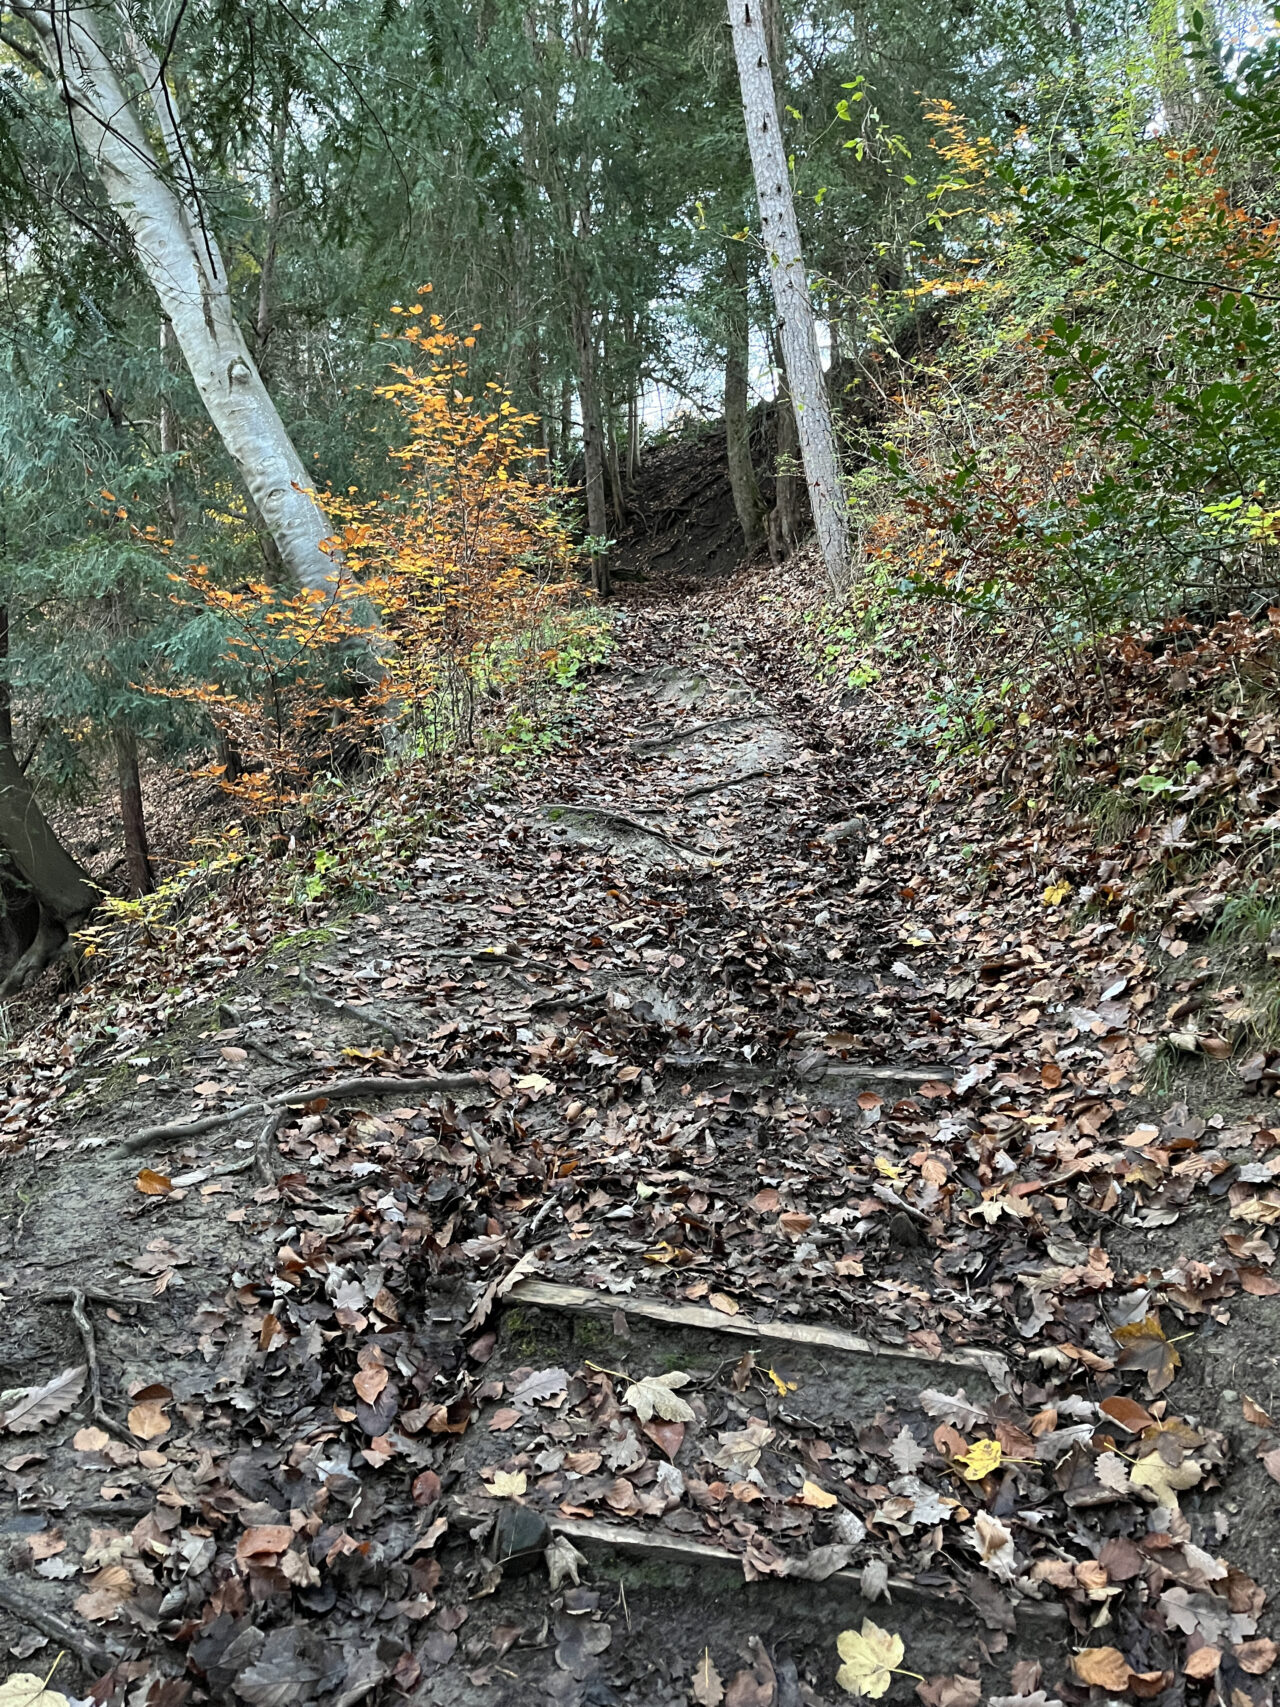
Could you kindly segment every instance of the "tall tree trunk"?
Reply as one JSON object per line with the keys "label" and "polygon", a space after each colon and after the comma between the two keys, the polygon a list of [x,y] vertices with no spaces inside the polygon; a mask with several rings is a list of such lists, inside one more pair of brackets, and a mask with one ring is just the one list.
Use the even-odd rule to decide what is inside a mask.
{"label": "tall tree trunk", "polygon": [[[295,582],[328,593],[342,584],[342,571],[320,545],[332,532],[324,513],[309,492],[311,482],[257,370],[235,318],[225,264],[199,206],[161,69],[140,40],[130,41],[169,159],[163,168],[101,42],[93,10],[64,0],[12,0],[12,10],[29,24],[39,40],[54,84],[63,93],[80,150],[97,166],[106,195],[131,234],[140,261],[172,326],[204,405]],[[180,176],[187,180],[190,194],[174,188]]]}
{"label": "tall tree trunk", "polygon": [[769,265],[784,364],[794,410],[810,504],[823,561],[834,589],[841,590],[848,572],[849,552],[846,510],[830,409],[825,387],[769,59],[761,0],[729,0],[729,11],[761,222],[762,239]]}
{"label": "tall tree trunk", "polygon": [[133,729],[120,722],[113,727],[112,733],[116,759],[125,859],[131,893],[135,896],[151,893],[155,886],[150,860],[138,763],[137,744]]}
{"label": "tall tree trunk", "polygon": [[572,437],[572,404],[573,388],[570,380],[564,379],[561,385],[559,412],[559,453],[561,461],[567,465],[569,459],[569,449]]}
{"label": "tall tree trunk", "polygon": [[[181,448],[178,415],[166,390],[161,393],[159,409],[160,449],[163,456],[175,456]],[[175,540],[181,530],[182,518],[176,483],[170,474],[165,481],[165,502]],[[161,318],[160,343],[162,367],[167,371],[172,367],[176,341],[172,326],[167,318]]]}
{"label": "tall tree trunk", "polygon": [[628,394],[627,449],[626,481],[629,487],[633,487],[640,470],[641,462],[640,403],[640,382],[638,378],[630,384]]}
{"label": "tall tree trunk", "polygon": [[0,746],[0,842],[20,876],[39,904],[39,920],[35,939],[10,969],[0,985],[0,997],[20,989],[37,976],[65,946],[72,931],[88,917],[99,897],[79,863],[64,848],[44,816],[10,746]]}
{"label": "tall tree trunk", "polygon": [[616,418],[611,408],[609,415],[609,426],[607,438],[607,469],[611,502],[616,526],[620,526],[625,522],[627,514],[626,498],[622,480],[621,463]]}
{"label": "tall tree trunk", "polygon": [[283,213],[283,186],[285,151],[288,129],[290,93],[287,82],[280,92],[278,104],[273,116],[269,150],[269,178],[264,251],[260,270],[256,325],[255,350],[258,369],[265,386],[270,356],[269,348],[274,330],[274,285],[279,243],[279,231]]}
{"label": "tall tree trunk", "polygon": [[[603,542],[608,536],[605,478],[605,452],[604,433],[596,378],[595,335],[584,284],[576,278],[573,282],[572,327],[578,366],[578,388],[582,425],[588,533],[598,542]],[[601,597],[608,597],[610,581],[607,553],[601,543],[592,553],[593,583]]]}
{"label": "tall tree trunk", "polygon": [[12,751],[13,743],[12,700],[12,686],[9,668],[10,664],[10,629],[9,610],[7,605],[0,605],[0,744]]}
{"label": "tall tree trunk", "polygon": [[746,250],[742,241],[729,240],[725,254],[726,322],[726,355],[724,381],[724,402],[727,467],[735,509],[748,555],[758,550],[765,540],[765,508],[753,468],[749,438],[748,383],[749,333]]}
{"label": "tall tree trunk", "polygon": [[800,446],[796,417],[784,378],[780,376],[776,401],[775,506],[768,519],[770,553],[775,562],[781,562],[798,544],[802,533],[802,476],[800,470]]}

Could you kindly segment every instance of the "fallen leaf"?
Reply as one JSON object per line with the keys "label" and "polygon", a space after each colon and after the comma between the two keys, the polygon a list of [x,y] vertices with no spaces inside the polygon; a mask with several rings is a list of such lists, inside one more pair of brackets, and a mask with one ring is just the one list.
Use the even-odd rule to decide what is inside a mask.
{"label": "fallen leaf", "polygon": [[292,1527],[284,1524],[253,1525],[243,1531],[237,1540],[236,1557],[238,1562],[271,1566],[278,1557],[289,1549],[294,1537]]}
{"label": "fallen leaf", "polygon": [[687,1403],[672,1390],[687,1385],[691,1378],[687,1373],[676,1371],[657,1376],[648,1376],[627,1388],[622,1402],[631,1408],[642,1423],[648,1421],[655,1415],[666,1421],[689,1423],[695,1420],[695,1413]]}
{"label": "fallen leaf", "polygon": [[1082,1682],[1118,1692],[1126,1690],[1132,1670],[1118,1649],[1107,1646],[1084,1649],[1071,1657],[1072,1670]]}
{"label": "fallen leaf", "polygon": [[1145,1372],[1150,1393],[1159,1393],[1172,1382],[1176,1370],[1182,1362],[1176,1349],[1166,1338],[1158,1314],[1151,1314],[1140,1322],[1123,1325],[1113,1330],[1113,1337],[1122,1350],[1116,1366],[1123,1369],[1140,1369]]}
{"label": "fallen leaf", "polygon": [[839,1504],[837,1497],[812,1481],[804,1480],[800,1496],[800,1504],[816,1509],[829,1509]]}
{"label": "fallen leaf", "polygon": [[905,1475],[914,1473],[926,1459],[927,1453],[916,1440],[908,1426],[904,1424],[892,1443],[890,1449],[890,1457],[895,1466]]}
{"label": "fallen leaf", "polygon": [[642,1432],[660,1448],[673,1462],[684,1440],[687,1425],[679,1422],[664,1422],[654,1418],[642,1424]]}
{"label": "fallen leaf", "polygon": [[1274,1426],[1273,1421],[1269,1414],[1252,1399],[1245,1394],[1242,1398],[1242,1413],[1245,1421],[1256,1426],[1264,1428],[1270,1428]]}
{"label": "fallen leaf", "polygon": [[700,1707],[718,1707],[724,1696],[723,1684],[707,1647],[699,1660],[694,1672],[691,1688],[692,1699]]}
{"label": "fallen leaf", "polygon": [[135,1405],[129,1412],[126,1419],[129,1430],[137,1439],[148,1440],[160,1438],[170,1431],[171,1424],[164,1412],[164,1406],[167,1401],[153,1400]]}
{"label": "fallen leaf", "polygon": [[48,1677],[42,1678],[34,1674],[14,1673],[0,1687],[0,1707],[70,1707],[67,1697],[61,1692],[47,1688]]}
{"label": "fallen leaf", "polygon": [[1135,1401],[1122,1395],[1116,1395],[1102,1401],[1099,1408],[1105,1416],[1130,1433],[1135,1433],[1152,1426],[1155,1419],[1140,1405]]}
{"label": "fallen leaf", "polygon": [[389,1378],[387,1369],[379,1364],[359,1371],[353,1379],[353,1386],[358,1396],[368,1404],[373,1405],[386,1386]]}
{"label": "fallen leaf", "polygon": [[1214,1646],[1204,1646],[1188,1657],[1184,1666],[1184,1673],[1186,1677],[1198,1680],[1204,1680],[1215,1675],[1222,1659],[1222,1652]]}
{"label": "fallen leaf", "polygon": [[579,1573],[587,1561],[567,1537],[560,1535],[552,1538],[544,1552],[544,1560],[548,1573],[551,1593],[555,1594],[566,1580],[570,1580],[576,1587],[579,1583]]}
{"label": "fallen leaf", "polygon": [[955,1457],[953,1464],[960,1469],[965,1479],[974,1482],[981,1481],[1001,1465],[1003,1458],[1003,1448],[996,1439],[984,1438],[974,1442],[965,1453]]}
{"label": "fallen leaf", "polygon": [[962,1390],[953,1396],[934,1389],[923,1389],[919,1395],[920,1405],[927,1415],[939,1418],[954,1427],[962,1430],[977,1427],[986,1421],[986,1412],[969,1401]]}
{"label": "fallen leaf", "polygon": [[79,1596],[73,1606],[79,1616],[89,1621],[102,1622],[113,1620],[126,1599],[134,1594],[134,1583],[129,1571],[123,1564],[111,1563],[104,1566],[87,1579],[86,1592]]}
{"label": "fallen leaf", "polygon": [[726,1293],[713,1291],[708,1298],[708,1303],[716,1310],[727,1315],[737,1315],[740,1311],[740,1304]]}
{"label": "fallen leaf", "polygon": [[1011,1531],[997,1518],[988,1512],[978,1511],[973,1529],[968,1539],[978,1553],[981,1564],[995,1576],[1006,1581],[1012,1581],[1016,1573],[1016,1557]]}
{"label": "fallen leaf", "polygon": [[509,1472],[495,1471],[492,1481],[486,1484],[486,1492],[495,1497],[502,1498],[513,1498],[525,1494],[527,1486],[527,1477],[524,1471]]}
{"label": "fallen leaf", "polygon": [[926,1707],[977,1707],[982,1695],[981,1683],[978,1679],[952,1674],[940,1674],[916,1685],[916,1694]]}
{"label": "fallen leaf", "polygon": [[64,1415],[80,1396],[87,1374],[87,1366],[66,1368],[51,1380],[41,1385],[0,1393],[0,1406],[4,1407],[0,1420],[0,1427],[13,1432],[31,1432]]}
{"label": "fallen leaf", "polygon": [[1158,1453],[1152,1453],[1138,1461],[1129,1472],[1130,1485],[1147,1490],[1158,1503],[1173,1512],[1180,1510],[1176,1494],[1198,1484],[1202,1475],[1201,1467],[1192,1460],[1185,1460],[1178,1466],[1169,1466]]}
{"label": "fallen leaf", "polygon": [[904,1645],[899,1635],[885,1631],[868,1618],[864,1618],[860,1632],[849,1630],[841,1632],[837,1639],[837,1649],[842,1662],[835,1680],[846,1692],[873,1699],[883,1696],[890,1686],[892,1672],[900,1666],[904,1658]]}
{"label": "fallen leaf", "polygon": [[144,1195],[153,1196],[166,1195],[173,1190],[172,1179],[149,1168],[142,1168],[135,1178],[135,1189]]}
{"label": "fallen leaf", "polygon": [[1239,1644],[1233,1651],[1233,1656],[1243,1671],[1251,1675],[1262,1675],[1272,1668],[1280,1652],[1275,1641],[1267,1637]]}

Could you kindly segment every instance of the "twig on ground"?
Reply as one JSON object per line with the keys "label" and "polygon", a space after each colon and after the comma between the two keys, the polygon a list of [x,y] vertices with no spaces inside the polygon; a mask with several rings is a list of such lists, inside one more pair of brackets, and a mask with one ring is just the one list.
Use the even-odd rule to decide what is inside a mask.
{"label": "twig on ground", "polygon": [[403,1041],[404,1034],[392,1023],[355,1005],[330,996],[323,992],[303,969],[298,976],[298,984],[314,1005],[358,1021],[383,1032],[395,1043]]}
{"label": "twig on ground", "polygon": [[123,1425],[116,1422],[105,1409],[101,1394],[101,1376],[94,1328],[86,1307],[87,1293],[75,1289],[70,1296],[71,1314],[81,1337],[87,1362],[92,1416],[105,1431],[134,1446],[138,1444]]}
{"label": "twig on ground", "polygon": [[112,1665],[113,1656],[107,1649],[80,1632],[64,1619],[36,1604],[30,1597],[8,1582],[0,1581],[0,1606],[21,1621],[36,1629],[74,1654],[89,1670],[104,1671]]}
{"label": "twig on ground", "polygon": [[273,1110],[261,1129],[250,1160],[254,1171],[265,1185],[274,1185],[276,1175],[271,1156],[271,1146],[277,1130],[287,1117],[288,1111],[286,1107],[280,1107]]}
{"label": "twig on ground", "polygon": [[586,803],[553,803],[542,808],[545,816],[556,814],[595,818],[660,841],[677,853],[700,860],[710,860],[713,856],[679,842],[662,830],[612,808]]}
{"label": "twig on ground", "polygon": [[743,722],[759,722],[759,716],[750,714],[733,714],[691,724],[660,736],[642,737],[632,743],[632,751],[639,757],[658,753],[693,739],[716,728]]}
{"label": "twig on ground", "polygon": [[682,799],[688,800],[726,790],[755,780],[770,778],[774,773],[762,767],[719,781],[695,786],[682,791]]}
{"label": "twig on ground", "polygon": [[133,1154],[150,1148],[155,1144],[176,1141],[221,1129],[258,1110],[261,1105],[257,1101],[238,1105],[234,1108],[188,1121],[166,1123],[142,1129],[119,1143],[116,1147],[121,1154]]}
{"label": "twig on ground", "polygon": [[473,1073],[441,1075],[358,1077],[301,1087],[294,1091],[278,1094],[267,1100],[265,1107],[283,1107],[323,1097],[330,1099],[351,1096],[383,1096],[403,1091],[463,1091],[478,1088],[487,1081]]}

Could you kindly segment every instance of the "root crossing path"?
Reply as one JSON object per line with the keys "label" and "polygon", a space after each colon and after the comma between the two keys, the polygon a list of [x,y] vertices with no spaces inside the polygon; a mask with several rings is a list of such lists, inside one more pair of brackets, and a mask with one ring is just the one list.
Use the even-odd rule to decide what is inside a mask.
{"label": "root crossing path", "polygon": [[618,613],[619,649],[583,692],[571,740],[543,761],[477,784],[362,913],[332,913],[243,972],[179,1028],[88,1069],[84,1089],[7,1164],[2,1628],[16,1669],[44,1676],[58,1651],[67,1692],[144,1707],[184,1703],[697,1703],[773,1707],[885,1695],[945,1707],[1218,1689],[1236,1707],[1267,1702],[1275,1517],[1272,1134],[1257,1122],[1154,1100],[1142,1076],[1164,976],[1140,940],[1046,902],[1034,864],[1002,890],[973,881],[1010,830],[997,801],[937,796],[927,766],[893,743],[895,708],[821,678],[777,589],[752,581],[682,602],[640,601]]}

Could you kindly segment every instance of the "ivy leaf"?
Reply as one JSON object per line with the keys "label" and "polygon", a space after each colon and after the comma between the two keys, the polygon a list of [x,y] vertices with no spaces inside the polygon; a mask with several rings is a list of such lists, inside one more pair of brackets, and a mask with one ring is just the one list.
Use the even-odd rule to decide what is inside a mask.
{"label": "ivy leaf", "polygon": [[901,1636],[885,1631],[868,1618],[864,1618],[861,1633],[850,1630],[842,1631],[837,1638],[837,1649],[843,1663],[837,1673],[837,1682],[846,1692],[872,1699],[878,1699],[886,1693],[890,1685],[892,1672],[901,1665],[905,1651]]}

